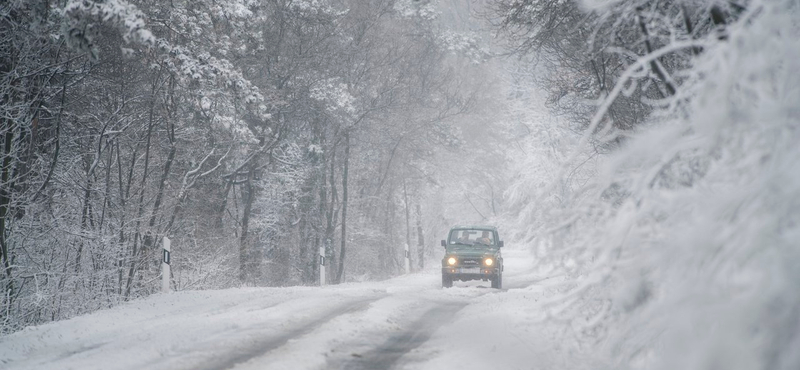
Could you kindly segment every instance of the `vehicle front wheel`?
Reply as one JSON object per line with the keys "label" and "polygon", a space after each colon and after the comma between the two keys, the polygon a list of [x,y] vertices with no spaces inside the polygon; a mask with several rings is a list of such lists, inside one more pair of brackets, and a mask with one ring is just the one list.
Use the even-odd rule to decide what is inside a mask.
{"label": "vehicle front wheel", "polygon": [[442,287],[444,288],[448,288],[452,287],[453,282],[451,278],[443,274],[442,277]]}
{"label": "vehicle front wheel", "polygon": [[491,287],[497,289],[502,289],[502,274],[498,274],[498,275],[491,279]]}

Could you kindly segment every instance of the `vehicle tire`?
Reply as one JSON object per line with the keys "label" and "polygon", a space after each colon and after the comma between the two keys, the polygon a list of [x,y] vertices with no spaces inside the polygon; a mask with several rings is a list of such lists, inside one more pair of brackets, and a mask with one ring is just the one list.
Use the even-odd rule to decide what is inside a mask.
{"label": "vehicle tire", "polygon": [[444,288],[448,288],[452,287],[453,282],[451,278],[443,274],[442,277],[442,287]]}
{"label": "vehicle tire", "polygon": [[502,289],[502,274],[498,274],[498,275],[491,279],[491,287],[497,289]]}

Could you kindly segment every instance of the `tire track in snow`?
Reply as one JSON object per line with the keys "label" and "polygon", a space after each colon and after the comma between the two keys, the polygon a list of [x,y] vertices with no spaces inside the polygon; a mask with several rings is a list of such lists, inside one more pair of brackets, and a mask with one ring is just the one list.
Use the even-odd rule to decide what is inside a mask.
{"label": "tire track in snow", "polygon": [[404,355],[428,341],[436,330],[442,326],[452,321],[454,315],[470,302],[450,302],[440,304],[428,310],[416,321],[411,324],[402,332],[391,336],[380,345],[362,354],[352,354],[353,358],[338,366],[329,366],[329,368],[355,370],[392,369]]}
{"label": "tire track in snow", "polygon": [[249,360],[266,354],[281,347],[294,338],[300,337],[310,333],[325,323],[343,315],[363,310],[367,308],[371,303],[386,297],[385,293],[380,295],[347,303],[289,331],[275,336],[266,336],[247,343],[248,344],[230,348],[216,356],[202,363],[191,366],[192,370],[223,370],[232,368]]}

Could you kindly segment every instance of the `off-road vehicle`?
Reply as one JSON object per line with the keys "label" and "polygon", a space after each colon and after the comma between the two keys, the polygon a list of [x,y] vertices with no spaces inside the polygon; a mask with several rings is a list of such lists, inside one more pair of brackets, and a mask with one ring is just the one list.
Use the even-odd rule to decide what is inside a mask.
{"label": "off-road vehicle", "polygon": [[502,289],[503,260],[500,249],[504,242],[500,240],[496,227],[490,226],[456,226],[451,229],[446,240],[441,241],[442,246],[446,249],[445,255],[442,261],[442,286],[446,288],[452,287],[453,281],[459,280],[463,281],[476,280],[491,281],[492,288]]}

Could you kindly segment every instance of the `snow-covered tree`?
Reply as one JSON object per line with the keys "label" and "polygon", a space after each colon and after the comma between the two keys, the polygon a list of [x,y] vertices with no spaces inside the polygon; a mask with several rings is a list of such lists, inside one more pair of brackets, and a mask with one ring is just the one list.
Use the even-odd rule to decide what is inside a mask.
{"label": "snow-covered tree", "polygon": [[[557,278],[545,288],[545,299],[531,303],[553,320],[567,323],[567,332],[578,344],[573,350],[616,368],[791,368],[799,365],[795,352],[798,311],[797,277],[796,228],[794,221],[798,212],[796,199],[796,136],[798,83],[796,74],[799,32],[797,7],[791,0],[746,2],[583,2],[587,18],[631,20],[648,31],[636,40],[644,48],[630,58],[604,96],[593,106],[586,130],[557,149],[564,154],[556,158],[549,181],[541,184],[529,168],[520,167],[520,177],[510,191],[517,209],[546,207],[550,217],[532,217],[525,237],[535,237],[541,272]],[[615,100],[634,97],[650,78],[664,88],[664,97],[654,102],[638,96],[652,110],[634,131],[611,150],[592,146],[620,136],[606,123]],[[553,205],[550,201],[592,154],[592,171],[583,175],[585,181],[567,186],[569,202]],[[668,80],[657,72],[661,67],[672,76],[674,94],[667,88]],[[601,28],[585,37],[602,37]],[[545,156],[534,154],[531,163]]]}

